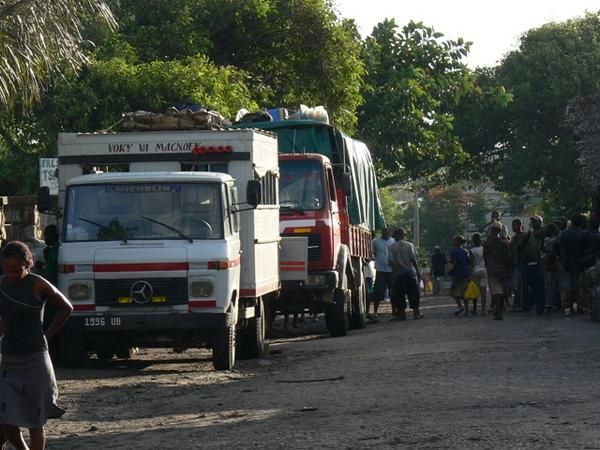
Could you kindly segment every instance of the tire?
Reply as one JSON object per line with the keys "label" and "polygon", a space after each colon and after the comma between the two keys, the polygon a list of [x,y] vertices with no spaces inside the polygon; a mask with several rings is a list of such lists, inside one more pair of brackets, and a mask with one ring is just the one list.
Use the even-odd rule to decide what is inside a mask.
{"label": "tire", "polygon": [[115,349],[115,354],[117,358],[122,359],[131,359],[134,355],[135,353],[134,348],[130,347],[127,345],[118,345]]}
{"label": "tire", "polygon": [[366,328],[367,324],[366,313],[366,286],[364,276],[361,269],[360,282],[360,286],[353,291],[352,298],[352,306],[351,321],[350,325],[352,329],[361,329]]}
{"label": "tire", "polygon": [[87,360],[88,355],[85,344],[84,336],[76,333],[64,333],[61,338],[61,357],[62,365],[67,368],[80,368],[84,366]]}
{"label": "tire", "polygon": [[337,288],[334,292],[333,297],[333,302],[326,307],[326,321],[328,330],[332,337],[339,337],[347,335],[349,328],[349,295],[342,289]]}
{"label": "tire", "polygon": [[266,319],[264,303],[262,299],[258,299],[258,308],[260,316],[248,320],[247,326],[238,333],[238,355],[239,359],[252,359],[259,358],[265,354],[268,346],[266,342],[266,327],[267,323]]}
{"label": "tire", "polygon": [[101,347],[96,350],[96,352],[98,359],[103,361],[107,361],[112,359],[115,353],[112,347]]}
{"label": "tire", "polygon": [[233,369],[235,363],[236,351],[236,328],[234,323],[225,328],[216,332],[213,342],[213,365],[216,370],[221,371],[229,371]]}

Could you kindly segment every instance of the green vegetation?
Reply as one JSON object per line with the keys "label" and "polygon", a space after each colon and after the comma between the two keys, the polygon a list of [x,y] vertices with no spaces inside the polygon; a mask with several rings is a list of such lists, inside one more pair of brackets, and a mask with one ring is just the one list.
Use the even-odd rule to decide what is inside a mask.
{"label": "green vegetation", "polygon": [[[0,29],[13,31],[0,33],[0,194],[33,193],[37,186],[37,157],[55,155],[58,131],[93,131],[112,127],[126,111],[143,110],[160,111],[179,102],[193,102],[212,108],[232,119],[240,108],[323,106],[336,126],[365,140],[372,149],[381,186],[424,179],[429,192],[424,199],[421,220],[424,246],[446,238],[425,228],[441,219],[455,223],[456,212],[464,210],[452,190],[436,187],[459,180],[488,183],[515,199],[531,188],[541,191],[544,214],[565,215],[588,208],[590,200],[579,178],[579,152],[572,136],[572,125],[565,122],[565,107],[574,97],[600,94],[600,13],[590,13],[576,20],[548,24],[523,34],[520,46],[496,67],[471,71],[463,62],[471,44],[460,39],[450,40],[424,24],[411,22],[403,26],[384,19],[364,41],[352,21],[338,17],[331,0],[132,0],[31,2],[0,5]],[[390,222],[409,226],[413,210],[400,208],[384,196]],[[487,204],[476,201],[468,210],[469,222],[479,226]]]}

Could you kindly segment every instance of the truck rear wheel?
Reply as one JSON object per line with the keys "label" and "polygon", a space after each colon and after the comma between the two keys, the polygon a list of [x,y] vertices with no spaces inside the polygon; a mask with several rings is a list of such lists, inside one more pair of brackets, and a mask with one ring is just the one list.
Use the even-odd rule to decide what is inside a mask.
{"label": "truck rear wheel", "polygon": [[332,337],[339,337],[347,335],[349,327],[349,296],[345,290],[339,288],[334,291],[332,303],[327,305],[326,312],[326,321],[328,329]]}
{"label": "truck rear wheel", "polygon": [[223,371],[229,371],[233,369],[235,363],[236,343],[236,328],[234,323],[225,328],[216,332],[213,342],[213,365],[216,370]]}
{"label": "truck rear wheel", "polygon": [[258,358],[264,355],[267,350],[266,337],[266,328],[267,324],[263,299],[257,299],[257,302],[259,317],[255,317],[249,320],[247,326],[238,333],[238,351],[239,359],[251,359]]}
{"label": "truck rear wheel", "polygon": [[117,345],[115,349],[115,354],[117,358],[122,359],[130,359],[134,356],[135,352],[135,349],[127,344],[123,344],[125,345]]}
{"label": "truck rear wheel", "polygon": [[366,286],[364,276],[361,270],[360,281],[360,286],[353,290],[352,297],[352,306],[351,325],[350,323],[352,329],[361,329],[365,328],[367,324],[366,315]]}
{"label": "truck rear wheel", "polygon": [[115,353],[112,347],[113,346],[107,346],[105,347],[101,347],[96,350],[96,352],[98,359],[103,361],[107,361],[112,359]]}
{"label": "truck rear wheel", "polygon": [[80,368],[84,366],[88,356],[83,335],[76,333],[63,333],[61,337],[61,361],[64,367],[71,368]]}

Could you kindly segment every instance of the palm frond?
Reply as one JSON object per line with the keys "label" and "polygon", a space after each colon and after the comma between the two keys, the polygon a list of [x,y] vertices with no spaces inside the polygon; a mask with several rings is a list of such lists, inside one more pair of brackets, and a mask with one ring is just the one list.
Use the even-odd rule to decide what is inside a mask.
{"label": "palm frond", "polygon": [[10,106],[18,97],[25,105],[38,100],[51,77],[61,73],[62,68],[78,69],[87,60],[82,48],[84,41],[81,33],[84,20],[93,17],[108,24],[112,28],[116,28],[116,21],[104,0],[0,0],[0,103]]}

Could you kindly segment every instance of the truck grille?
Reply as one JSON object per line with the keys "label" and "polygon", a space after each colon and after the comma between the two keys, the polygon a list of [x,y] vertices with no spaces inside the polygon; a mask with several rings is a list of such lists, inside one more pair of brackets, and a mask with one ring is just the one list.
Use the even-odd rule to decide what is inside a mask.
{"label": "truck grille", "polygon": [[[135,279],[131,279],[95,280],[96,306],[133,306],[137,305],[144,306],[154,305],[158,306],[163,305],[175,305],[188,303],[188,290],[186,278],[139,278]],[[141,281],[145,281],[151,286],[153,298],[160,301],[156,302],[150,301],[144,304],[136,302],[128,303],[120,303],[119,298],[123,299],[132,297],[131,292],[132,286]]]}

